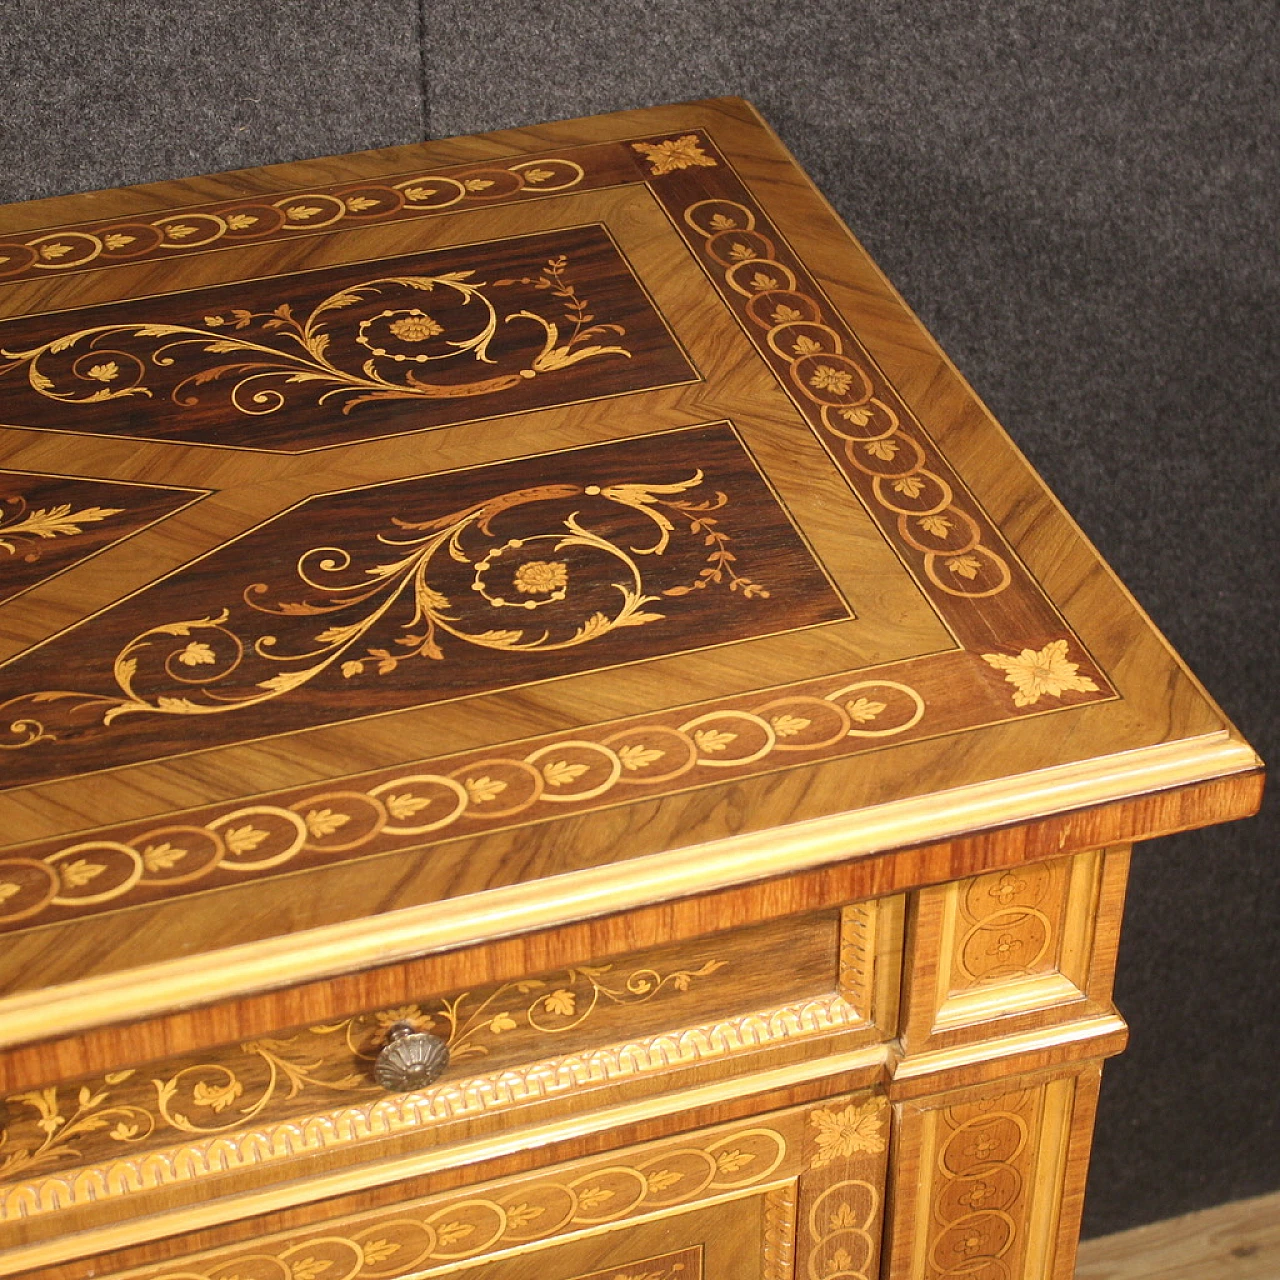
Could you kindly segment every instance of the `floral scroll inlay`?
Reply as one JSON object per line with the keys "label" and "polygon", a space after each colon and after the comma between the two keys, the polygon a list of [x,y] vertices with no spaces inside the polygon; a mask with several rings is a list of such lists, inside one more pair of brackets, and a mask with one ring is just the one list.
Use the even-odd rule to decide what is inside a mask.
{"label": "floral scroll inlay", "polygon": [[8,1129],[0,1131],[0,1178],[8,1178],[36,1168],[80,1158],[80,1144],[92,1133],[105,1130],[112,1141],[126,1143],[147,1137],[155,1130],[155,1118],[146,1107],[112,1102],[110,1088],[127,1080],[135,1073],[131,1069],[110,1073],[100,1085],[83,1085],[76,1091],[73,1102],[63,1103],[57,1086],[11,1095],[5,1100],[10,1108],[25,1107],[37,1114],[36,1127],[43,1136],[29,1140],[28,1144],[6,1152]]}
{"label": "floral scroll inlay", "polygon": [[1024,649],[1016,656],[993,653],[982,653],[983,660],[994,668],[1004,671],[1006,680],[1014,686],[1013,703],[1019,707],[1035,705],[1042,696],[1060,697],[1067,692],[1097,692],[1099,687],[1091,678],[1078,674],[1080,664],[1067,660],[1069,644],[1065,638],[1049,642],[1041,650]]}
{"label": "floral scroll inlay", "polygon": [[[52,741],[74,726],[109,725],[123,715],[221,715],[284,696],[333,668],[345,679],[385,677],[409,660],[444,661],[452,643],[506,653],[568,649],[590,643],[619,629],[662,623],[667,614],[654,606],[709,586],[725,586],[745,600],[768,598],[768,589],[742,574],[716,513],[730,503],[723,491],[697,500],[705,475],[700,471],[671,483],[551,484],[503,493],[429,521],[393,518],[394,532],[378,534],[372,545],[353,552],[342,546],[313,547],[299,557],[283,599],[263,582],[244,586],[234,622],[231,604],[219,600],[205,616],[161,622],[138,634],[117,653],[112,668],[117,694],[42,689],[0,704],[0,719],[10,736],[0,747],[15,749]],[[674,542],[704,549],[702,567],[691,580],[649,586]],[[519,535],[496,541],[494,521],[520,512]],[[266,632],[256,617],[279,619],[278,634]],[[624,532],[605,536],[622,513],[630,521]],[[574,597],[575,573],[582,590]]]}
{"label": "floral scroll inlay", "polygon": [[29,510],[21,496],[10,499],[10,509],[6,511],[4,501],[0,499],[0,553],[10,556],[21,554],[29,563],[39,558],[39,542],[63,537],[70,538],[82,534],[84,525],[96,523],[124,513],[124,509],[90,506],[75,510],[70,502]]}
{"label": "floral scroll inlay", "polygon": [[[364,403],[400,399],[450,400],[491,394],[519,386],[522,381],[599,357],[630,358],[632,352],[613,341],[626,332],[620,324],[596,323],[568,275],[568,258],[560,254],[547,260],[537,275],[477,282],[474,270],[382,277],[361,282],[325,297],[300,318],[287,301],[264,313],[239,308],[202,317],[202,324],[112,323],[70,332],[28,350],[1,350],[0,376],[24,369],[31,388],[46,398],[70,404],[92,404],[129,397],[155,397],[153,382],[183,366],[196,366],[172,387],[169,398],[181,410],[200,405],[204,387],[226,385],[230,408],[256,418],[281,410],[300,387],[319,390],[319,404],[337,397],[345,413]],[[542,345],[522,369],[490,373],[496,361],[490,351],[500,331],[512,325],[531,327]],[[531,285],[555,300],[551,317],[524,307],[502,309],[492,295],[515,285]],[[418,306],[404,305],[427,297],[449,304],[460,318],[450,329]],[[465,380],[427,376],[440,364],[449,369],[469,359],[479,365],[483,376]],[[370,354],[365,357],[338,354],[339,339],[351,339]],[[369,316],[369,304],[381,299],[392,304]],[[342,314],[354,307],[366,314],[357,322]]]}
{"label": "floral scroll inlay", "polygon": [[644,1005],[664,992],[686,993],[697,979],[708,977],[725,967],[725,961],[712,959],[696,967],[662,973],[652,968],[641,968],[614,978],[612,965],[576,966],[555,979],[532,978],[505,984],[482,996],[469,991],[431,1006],[408,1005],[373,1015],[378,1034],[370,1045],[368,1025],[358,1020],[313,1029],[322,1033],[343,1028],[351,1049],[364,1058],[375,1054],[382,1035],[396,1021],[409,1021],[418,1030],[434,1033],[449,1045],[453,1061],[491,1053],[489,1039],[522,1029],[552,1036],[577,1029],[603,1007]]}
{"label": "floral scroll inlay", "polygon": [[[0,1129],[0,1178],[25,1176],[28,1172],[90,1158],[85,1141],[135,1146],[158,1135],[227,1133],[239,1129],[307,1092],[312,1107],[323,1105],[324,1094],[382,1095],[369,1070],[393,1024],[404,1020],[447,1041],[453,1061],[486,1057],[515,1031],[550,1038],[579,1029],[604,1008],[645,1005],[661,995],[678,996],[725,967],[725,961],[712,959],[690,967],[666,970],[646,966],[616,973],[614,965],[579,966],[549,977],[531,977],[482,991],[466,991],[431,1004],[390,1008],[280,1036],[247,1041],[226,1061],[172,1066],[150,1080],[132,1068],[80,1083],[7,1096],[7,1122]],[[751,1152],[720,1152],[717,1168],[726,1176],[753,1162]]]}

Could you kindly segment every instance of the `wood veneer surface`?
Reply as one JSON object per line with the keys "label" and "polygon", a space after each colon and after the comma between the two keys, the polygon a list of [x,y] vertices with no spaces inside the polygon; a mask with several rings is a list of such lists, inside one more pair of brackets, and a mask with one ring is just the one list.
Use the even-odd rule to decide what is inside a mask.
{"label": "wood veneer surface", "polygon": [[[683,880],[653,880],[656,897],[731,884],[735,841],[818,821],[856,841],[869,813],[899,802],[938,816],[937,838],[1008,822],[1000,786],[1066,768],[1081,782],[1016,818],[1033,827],[1084,803],[1131,805],[1094,844],[1170,829],[1170,812],[1142,827],[1144,792],[1235,778],[1204,807],[1183,804],[1173,826],[1244,814],[1256,800],[1253,758],[748,105],[721,100],[11,208],[0,220],[0,462],[13,500],[0,509],[0,572],[22,565],[21,592],[0,603],[0,887],[5,936],[0,1027],[25,992],[74,984],[300,934],[294,977],[318,976],[325,929],[522,885],[549,891],[603,866],[640,895],[654,855],[691,850]],[[1187,767],[1110,782],[1145,751]],[[182,989],[183,1004],[223,995],[213,966]],[[697,849],[721,848],[721,881],[698,883]],[[92,1019],[84,1008],[49,1016],[47,1035]],[[780,865],[775,874],[840,857],[836,845]],[[237,993],[280,984],[280,968],[244,977]],[[953,795],[995,797],[961,815]]]}

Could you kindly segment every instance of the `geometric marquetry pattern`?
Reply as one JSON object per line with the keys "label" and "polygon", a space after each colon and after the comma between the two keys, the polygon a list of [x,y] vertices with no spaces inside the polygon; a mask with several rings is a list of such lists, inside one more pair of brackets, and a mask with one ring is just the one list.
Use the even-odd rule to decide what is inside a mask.
{"label": "geometric marquetry pattern", "polygon": [[1030,1137],[1039,1099],[1035,1091],[1023,1091],[991,1101],[950,1107],[942,1112],[933,1173],[935,1180],[927,1256],[932,1277],[1005,1275],[1010,1259],[1021,1251],[1020,1229],[1024,1224],[1031,1195],[1035,1149]]}
{"label": "geometric marquetry pattern", "polygon": [[1095,921],[1110,917],[1099,896],[1107,886],[1123,875],[1122,851],[1091,851],[979,875],[919,891],[916,899],[917,959],[909,979],[907,1039],[916,1051],[938,1035],[944,1036],[1004,1017],[1057,1007],[1066,1016],[1078,1016],[1082,999],[1105,1000],[1106,966],[1115,957],[1109,942],[1100,952],[1095,941]]}
{"label": "geometric marquetry pattern", "polygon": [[899,1105],[891,1272],[919,1280],[1055,1280],[1069,1262],[1062,1251],[1074,1239],[1063,1203],[1069,1180],[1079,1178],[1071,1148],[1088,1134],[1097,1066],[1056,1078],[1026,1083],[1016,1088],[994,1086]]}
{"label": "geometric marquetry pattern", "polygon": [[241,244],[292,238],[325,230],[391,221],[570,190],[582,183],[586,172],[579,163],[554,157],[541,157],[501,166],[468,166],[455,174],[438,171],[309,189],[272,198],[252,197],[149,215],[22,236],[0,243],[0,278],[33,278],[140,260],[173,259]]}
{"label": "geometric marquetry pattern", "polygon": [[54,843],[0,859],[0,887],[16,886],[0,899],[0,926],[28,927],[53,917],[94,913],[135,900],[144,892],[171,898],[216,885],[274,876],[320,856],[328,861],[423,844],[472,829],[562,812],[580,803],[593,805],[669,784],[721,779],[737,768],[751,769],[905,734],[919,725],[925,714],[925,700],[905,681],[871,678],[828,677],[795,690],[763,691],[745,705],[706,710],[691,708],[522,743],[515,751],[499,748],[382,771],[333,786],[258,797],[253,804],[228,804],[146,825],[104,829],[91,838]]}

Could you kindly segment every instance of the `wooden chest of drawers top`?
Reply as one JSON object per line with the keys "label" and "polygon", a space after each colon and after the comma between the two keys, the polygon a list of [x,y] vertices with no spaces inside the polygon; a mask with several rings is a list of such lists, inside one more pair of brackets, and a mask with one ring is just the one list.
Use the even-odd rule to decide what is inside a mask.
{"label": "wooden chest of drawers top", "polygon": [[[311,982],[666,901],[719,902],[668,925],[672,937],[932,883],[968,871],[1243,814],[1257,801],[1257,760],[1168,649],[903,304],[746,103],[721,100],[9,208],[0,220],[0,1040],[12,1045]],[[734,892],[768,878],[785,888],[735,915]]]}

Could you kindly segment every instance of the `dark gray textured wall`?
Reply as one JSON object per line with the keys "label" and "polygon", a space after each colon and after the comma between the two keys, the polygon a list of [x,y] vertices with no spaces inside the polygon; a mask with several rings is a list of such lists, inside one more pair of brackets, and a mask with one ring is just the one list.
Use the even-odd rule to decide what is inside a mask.
{"label": "dark gray textured wall", "polygon": [[[526,0],[235,0],[171,3],[0,0],[0,199],[14,200],[723,93],[752,97],[1170,638],[1266,757],[1277,760],[1277,486],[1276,7],[1263,1],[811,0],[807,3]],[[1129,1053],[1108,1065],[1086,1213],[1088,1235],[1279,1187],[1275,807],[1268,818],[1146,845],[1136,858],[1116,997],[1134,1029]]]}

